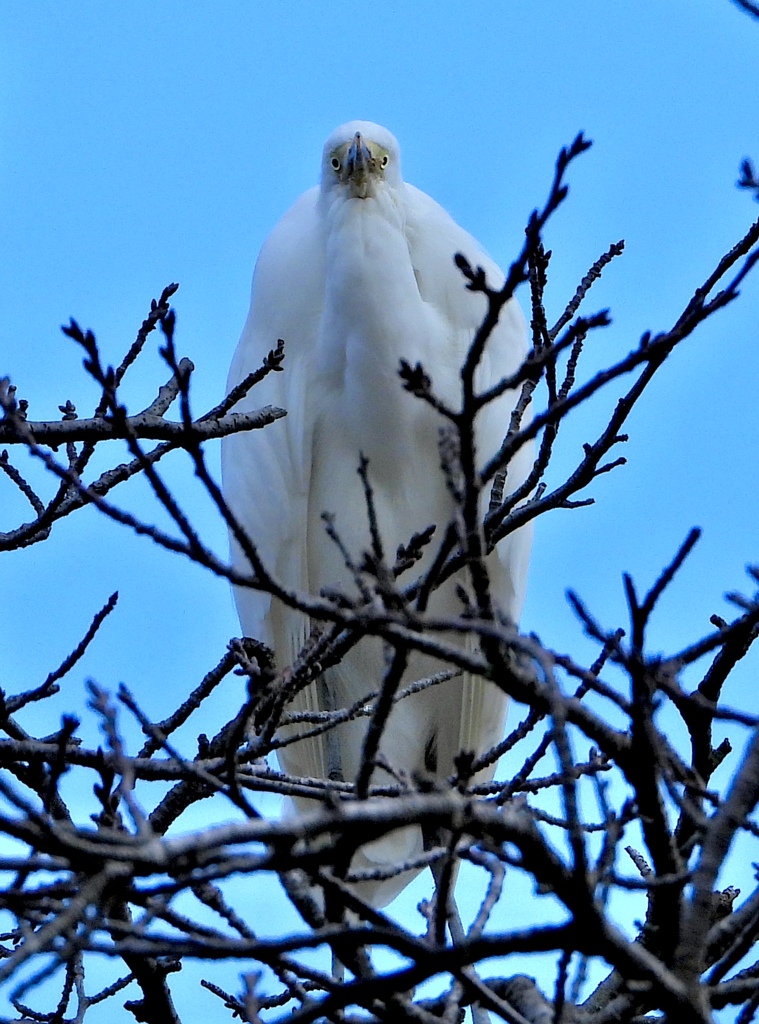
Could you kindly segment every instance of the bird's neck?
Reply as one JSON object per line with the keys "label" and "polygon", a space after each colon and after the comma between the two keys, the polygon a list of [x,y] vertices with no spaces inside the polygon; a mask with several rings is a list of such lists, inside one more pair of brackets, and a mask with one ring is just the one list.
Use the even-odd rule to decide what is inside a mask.
{"label": "bird's neck", "polygon": [[403,390],[398,372],[401,359],[426,362],[432,351],[432,310],[421,300],[406,238],[402,205],[386,194],[367,200],[351,199],[331,204],[326,219],[328,227],[325,243],[326,264],[330,269],[326,282],[323,319],[314,370],[327,384],[332,414],[342,419],[346,429],[364,453],[400,453],[411,443],[420,426],[420,416],[427,416],[419,401]]}
{"label": "bird's neck", "polygon": [[350,199],[333,203],[328,212],[325,243],[326,279],[319,356],[338,383],[370,389],[367,397],[376,399],[378,386],[399,393],[398,367],[401,357],[413,361],[423,358],[430,348],[430,310],[420,297],[406,238],[403,206],[392,194],[380,193],[375,199]]}

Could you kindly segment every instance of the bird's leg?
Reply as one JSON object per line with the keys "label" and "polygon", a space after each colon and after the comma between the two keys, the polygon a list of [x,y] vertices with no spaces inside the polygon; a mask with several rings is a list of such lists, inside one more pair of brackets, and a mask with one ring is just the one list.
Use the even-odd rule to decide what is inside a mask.
{"label": "bird's leg", "polygon": [[[448,846],[449,856],[430,865],[435,885],[435,901],[430,909],[428,935],[432,936],[440,930],[438,926],[439,904],[439,900],[446,900],[445,919],[454,943],[460,944],[466,941],[466,935],[455,900],[455,886],[460,862],[449,863],[455,854],[455,844],[452,834],[446,830],[434,828],[423,830],[424,848],[430,849],[436,846]],[[425,752],[425,769],[434,774],[437,770],[437,736],[433,735],[428,742]],[[489,1013],[474,1002],[471,1007],[473,1024],[491,1024]],[[436,937],[440,940],[439,933]]]}
{"label": "bird's leg", "polygon": [[[462,944],[466,941],[467,937],[455,900],[454,890],[459,866],[458,861],[453,867],[452,875],[445,879],[445,861],[439,861],[430,866],[435,882],[435,901],[445,898],[447,889],[446,914],[447,924],[454,944]],[[473,1024],[491,1024],[490,1013],[477,1003],[472,1003],[470,1008],[472,1015]],[[430,915],[430,928],[434,929],[437,910],[434,906]]]}
{"label": "bird's leg", "polygon": [[[430,865],[435,885],[434,905],[430,920],[430,926],[438,942],[442,943],[445,937],[439,934],[439,915],[443,914],[454,942],[458,942],[465,936],[453,895],[458,871],[458,863],[449,868],[448,863],[449,858],[445,858]],[[433,845],[447,845],[450,838],[450,832],[444,836],[436,836],[437,842]],[[440,902],[445,900],[445,908],[441,909]]]}
{"label": "bird's leg", "polygon": [[[338,740],[335,729],[330,729],[325,734],[327,762],[326,766],[328,779],[332,781],[340,782],[344,781],[341,758]],[[317,682],[320,708],[327,711],[336,711],[333,691],[322,675]],[[345,967],[333,950],[331,954],[331,974],[335,982],[343,984],[345,980]]]}

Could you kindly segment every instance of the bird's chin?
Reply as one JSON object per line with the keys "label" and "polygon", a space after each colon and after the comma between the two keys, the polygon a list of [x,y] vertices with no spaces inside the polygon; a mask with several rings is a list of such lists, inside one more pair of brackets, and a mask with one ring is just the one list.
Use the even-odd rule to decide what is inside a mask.
{"label": "bird's chin", "polygon": [[349,194],[351,198],[367,199],[375,196],[377,183],[375,179],[370,175],[363,175],[351,177],[348,182]]}

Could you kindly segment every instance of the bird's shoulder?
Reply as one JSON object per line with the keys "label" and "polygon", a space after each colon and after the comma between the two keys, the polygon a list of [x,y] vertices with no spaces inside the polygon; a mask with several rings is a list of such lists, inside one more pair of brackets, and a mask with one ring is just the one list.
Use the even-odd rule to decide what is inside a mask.
{"label": "bird's shoulder", "polygon": [[503,281],[502,271],[477,240],[454,220],[444,208],[428,195],[414,186],[406,183],[406,234],[411,258],[422,298],[437,308],[453,326],[472,330],[479,325],[486,310],[486,298],[467,291],[465,279],[454,263],[454,256],[461,252],[472,266],[482,266],[486,273],[488,282],[492,287],[500,287]]}
{"label": "bird's shoulder", "polygon": [[323,229],[318,210],[319,189],[315,187],[304,193],[281,218],[268,235],[259,253],[253,276],[250,313],[245,333],[261,338],[268,351],[280,336],[285,339],[286,349],[292,356],[302,342],[309,342],[312,338],[302,336],[312,330],[321,313],[324,287],[324,250]]}

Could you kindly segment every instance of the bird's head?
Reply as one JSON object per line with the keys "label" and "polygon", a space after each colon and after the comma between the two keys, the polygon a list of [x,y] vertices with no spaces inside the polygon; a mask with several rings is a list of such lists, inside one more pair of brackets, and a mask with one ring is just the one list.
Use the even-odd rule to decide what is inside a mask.
{"label": "bird's head", "polygon": [[392,186],[401,183],[399,151],[398,143],[392,134],[380,126],[370,122],[354,121],[341,126],[333,132],[325,144],[322,163],[322,191],[343,190],[349,197],[365,199],[375,196],[383,182]]}

